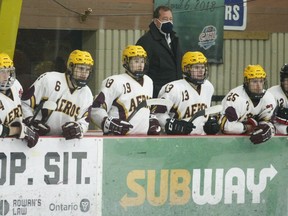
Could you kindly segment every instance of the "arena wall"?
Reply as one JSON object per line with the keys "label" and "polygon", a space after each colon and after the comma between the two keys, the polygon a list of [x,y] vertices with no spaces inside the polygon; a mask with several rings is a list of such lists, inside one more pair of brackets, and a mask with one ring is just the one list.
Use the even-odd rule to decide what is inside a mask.
{"label": "arena wall", "polygon": [[35,148],[29,149],[24,141],[11,138],[1,139],[0,166],[1,173],[0,180],[1,189],[0,200],[1,215],[30,215],[79,216],[83,215],[112,216],[159,215],[172,216],[179,215],[183,216],[198,215],[261,215],[265,216],[280,215],[287,215],[288,210],[287,181],[288,148],[286,136],[276,136],[261,145],[253,145],[247,136],[153,136],[130,137],[98,136],[92,132],[80,140],[68,140],[58,137],[42,137]]}

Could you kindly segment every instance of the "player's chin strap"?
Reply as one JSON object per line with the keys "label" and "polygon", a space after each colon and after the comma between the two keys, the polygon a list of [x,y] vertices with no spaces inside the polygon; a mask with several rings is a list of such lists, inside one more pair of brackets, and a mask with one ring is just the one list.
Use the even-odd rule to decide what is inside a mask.
{"label": "player's chin strap", "polygon": [[142,79],[145,73],[144,69],[143,71],[136,71],[133,73],[130,68],[127,64],[123,64],[123,66],[126,70],[126,74],[127,73],[132,77],[138,81]]}
{"label": "player's chin strap", "polygon": [[70,91],[73,91],[77,89],[81,89],[82,87],[77,85],[77,83],[75,79],[73,78],[72,73],[71,71],[68,71],[67,74],[68,87],[72,90]]}

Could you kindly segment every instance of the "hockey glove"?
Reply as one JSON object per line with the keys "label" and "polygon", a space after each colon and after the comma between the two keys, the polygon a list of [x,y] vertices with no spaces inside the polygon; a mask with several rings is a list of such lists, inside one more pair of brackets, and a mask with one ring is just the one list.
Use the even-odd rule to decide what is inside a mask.
{"label": "hockey glove", "polygon": [[30,148],[34,147],[37,144],[39,137],[38,133],[34,131],[30,128],[24,124],[19,122],[13,122],[11,125],[11,127],[19,127],[20,129],[20,134],[16,137],[22,139],[23,139],[27,141],[27,146]]}
{"label": "hockey glove", "polygon": [[32,116],[25,118],[23,122],[35,131],[41,136],[43,136],[49,133],[50,131],[50,127],[46,124],[39,120],[33,120],[31,123]]}
{"label": "hockey glove", "polygon": [[248,118],[246,122],[242,124],[244,124],[244,133],[248,134],[252,134],[250,133],[254,132],[255,127],[259,126],[258,125],[258,121],[253,118]]}
{"label": "hockey glove", "polygon": [[80,124],[76,122],[67,122],[63,125],[62,126],[62,133],[66,140],[74,139],[77,138],[79,139],[83,137],[83,130]]}
{"label": "hockey glove", "polygon": [[251,125],[254,129],[257,125],[258,127],[258,123],[257,120],[256,120],[253,118],[248,118],[246,124]]}
{"label": "hockey glove", "polygon": [[111,117],[107,117],[104,121],[102,128],[102,129],[105,135],[106,134],[112,133],[115,135],[123,135],[127,134],[127,132],[131,129],[129,128],[133,128],[133,127],[129,122],[121,120],[117,118]]}
{"label": "hockey glove", "polygon": [[288,125],[288,108],[284,108],[282,107],[278,109],[276,115],[275,119],[278,123],[286,125]]}
{"label": "hockey glove", "polygon": [[158,120],[155,115],[150,115],[149,120],[149,126],[148,133],[146,134],[151,135],[159,135],[161,131],[161,127]]}
{"label": "hockey glove", "polygon": [[165,130],[168,135],[187,135],[191,133],[194,128],[196,128],[192,122],[188,122],[183,120],[179,120],[172,118],[171,119],[167,119],[166,122],[165,126]]}
{"label": "hockey glove", "polygon": [[225,111],[225,115],[229,122],[232,122],[237,120],[238,118],[238,116],[234,107],[230,106],[228,107],[227,107]]}
{"label": "hockey glove", "polygon": [[250,141],[255,144],[259,144],[264,142],[270,139],[274,134],[274,129],[272,124],[266,123],[262,123],[264,124],[260,124],[254,128],[254,132],[252,133],[250,137]]}
{"label": "hockey glove", "polygon": [[214,135],[218,133],[220,129],[220,126],[217,119],[217,116],[209,116],[208,120],[206,122],[203,127],[204,131],[207,135]]}

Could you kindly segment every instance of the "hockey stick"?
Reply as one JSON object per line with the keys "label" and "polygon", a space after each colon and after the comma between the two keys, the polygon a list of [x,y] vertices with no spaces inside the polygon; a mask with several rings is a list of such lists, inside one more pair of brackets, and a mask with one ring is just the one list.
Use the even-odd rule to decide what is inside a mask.
{"label": "hockey stick", "polygon": [[207,108],[203,110],[201,110],[195,113],[189,120],[189,122],[192,122],[197,118],[201,116],[213,114],[217,113],[222,111],[223,108],[222,105],[214,105],[216,106],[212,106]]}
{"label": "hockey stick", "polygon": [[42,116],[41,123],[45,124],[48,120],[52,113],[53,110],[54,112],[57,108],[57,104],[55,102],[51,101],[48,102],[50,103],[45,105],[47,106],[43,106],[42,110],[41,108]]}
{"label": "hockey stick", "polygon": [[40,111],[41,110],[45,109],[50,110],[56,110],[57,106],[57,105],[54,101],[50,101],[42,100],[39,104],[34,110],[34,114],[30,121],[31,122],[33,122]]}
{"label": "hockey stick", "polygon": [[160,105],[168,107],[166,106],[172,106],[173,104],[170,100],[166,99],[154,98],[156,99],[148,99],[144,101],[142,101],[130,115],[127,119],[128,122],[133,118],[138,111],[144,107],[145,107],[153,105]]}

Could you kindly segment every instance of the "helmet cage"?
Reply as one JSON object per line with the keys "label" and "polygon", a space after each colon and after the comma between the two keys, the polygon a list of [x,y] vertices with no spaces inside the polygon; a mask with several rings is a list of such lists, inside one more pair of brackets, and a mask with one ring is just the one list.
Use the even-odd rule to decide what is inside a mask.
{"label": "helmet cage", "polygon": [[[128,45],[123,51],[122,56],[122,60],[123,66],[126,70],[126,73],[132,77],[137,80],[141,80],[146,73],[147,71],[148,65],[147,54],[143,47],[138,45]],[[144,67],[143,71],[137,71],[137,70],[133,72],[130,67],[130,62],[132,57],[139,57],[144,58]]]}
{"label": "helmet cage", "polygon": [[[79,88],[83,87],[87,85],[90,78],[91,73],[93,72],[92,68],[94,64],[94,61],[90,53],[86,51],[76,50],[75,50],[70,53],[67,63],[67,74],[68,74],[73,85],[79,87]],[[78,65],[88,66],[92,67],[88,70],[90,70],[88,77],[84,80],[80,78],[78,78],[78,74],[76,74],[77,70],[76,72],[75,69]]]}
{"label": "helmet cage", "polygon": [[[266,73],[262,67],[263,66],[257,65],[249,65],[245,68],[244,73],[244,85],[243,83],[246,92],[252,101],[258,101],[263,97],[265,93],[265,89],[267,89],[267,84]],[[256,93],[252,92],[249,86],[251,78],[252,79],[264,79],[264,81],[263,88],[261,93]]]}
{"label": "helmet cage", "polygon": [[[70,66],[67,71],[71,81],[73,85],[78,87],[81,88],[87,85],[89,81],[93,70],[91,65],[81,64],[76,64],[70,63]],[[80,74],[79,76],[80,73],[89,73],[86,79],[83,79],[79,78]],[[87,68],[78,69],[77,66],[86,66]]]}
{"label": "helmet cage", "polygon": [[146,73],[147,73],[148,63],[147,59],[145,57],[144,67],[143,71],[139,70],[136,70],[133,72],[130,67],[129,64],[132,57],[128,58],[127,57],[124,61],[123,67],[126,69],[126,73],[130,75],[132,77],[137,80],[141,80]]}
{"label": "helmet cage", "polygon": [[252,101],[259,101],[264,95],[266,91],[264,90],[267,89],[267,82],[266,78],[264,78],[264,82],[262,92],[260,93],[256,93],[251,91],[250,87],[249,87],[251,79],[244,78],[244,83],[243,85],[246,92],[249,97]]}
{"label": "helmet cage", "polygon": [[[187,51],[182,58],[181,66],[184,77],[187,81],[192,83],[196,85],[200,85],[204,83],[204,82],[208,77],[208,72],[207,59],[203,53],[198,51],[193,52],[191,51]],[[197,64],[204,64],[205,68],[205,75],[203,79],[199,79],[192,77],[191,72],[192,66]]]}
{"label": "helmet cage", "polygon": [[183,74],[185,79],[189,82],[190,82],[196,85],[200,85],[204,83],[204,81],[208,78],[209,74],[208,70],[208,66],[205,62],[204,66],[205,66],[204,78],[203,79],[199,79],[195,78],[191,75],[191,70],[193,65],[192,64],[184,66]]}
{"label": "helmet cage", "polygon": [[10,89],[14,83],[16,79],[15,67],[11,67],[7,68],[2,68],[0,69],[0,73],[8,73],[10,74],[8,80],[7,80],[0,82],[0,90],[4,90],[3,91]]}

